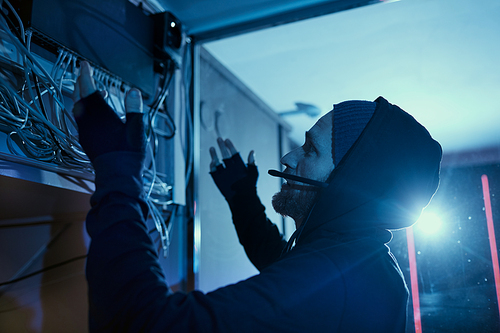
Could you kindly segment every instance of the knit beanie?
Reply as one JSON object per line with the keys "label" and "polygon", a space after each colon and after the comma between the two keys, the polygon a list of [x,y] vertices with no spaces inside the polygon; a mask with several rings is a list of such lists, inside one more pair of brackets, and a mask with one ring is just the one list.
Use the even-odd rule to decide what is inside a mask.
{"label": "knit beanie", "polygon": [[333,114],[334,149],[335,165],[339,163],[347,152],[358,138],[371,118],[376,108],[376,102],[353,100],[351,101],[347,101],[334,105]]}

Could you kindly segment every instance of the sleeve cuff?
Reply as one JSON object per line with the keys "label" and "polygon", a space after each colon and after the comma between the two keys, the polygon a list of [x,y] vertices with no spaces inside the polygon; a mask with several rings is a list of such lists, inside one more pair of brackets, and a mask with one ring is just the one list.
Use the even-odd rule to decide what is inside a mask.
{"label": "sleeve cuff", "polygon": [[133,220],[138,222],[146,220],[148,213],[148,207],[145,201],[144,191],[142,178],[143,164],[142,154],[133,152],[125,152],[121,151],[104,154],[98,157],[93,163],[96,175],[95,180],[96,189],[91,198],[91,204],[92,208],[87,217],[87,231],[91,237],[95,237],[107,228],[116,223]]}
{"label": "sleeve cuff", "polygon": [[99,200],[104,195],[111,191],[116,192],[121,192],[132,197],[141,197],[143,193],[143,184],[142,180],[143,164],[143,157],[140,153],[124,151],[119,151],[102,155],[96,158],[93,164],[95,172],[95,183],[96,187],[95,200]]}

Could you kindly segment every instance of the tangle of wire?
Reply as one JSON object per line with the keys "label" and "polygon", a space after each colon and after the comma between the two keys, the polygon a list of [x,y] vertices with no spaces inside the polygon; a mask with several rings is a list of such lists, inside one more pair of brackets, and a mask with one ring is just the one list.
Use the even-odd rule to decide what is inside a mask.
{"label": "tangle of wire", "polygon": [[[79,143],[76,134],[77,125],[65,106],[62,89],[72,90],[76,79],[77,71],[77,57],[68,50],[60,49],[57,58],[49,74],[30,51],[31,31],[25,31],[22,22],[8,1],[4,0],[2,4],[6,4],[18,20],[19,32],[9,26],[8,18],[3,11],[0,17],[0,30],[15,48],[21,59],[18,64],[24,75],[24,82],[21,87],[17,87],[0,72],[0,130],[8,133],[6,141],[9,151],[13,154],[23,156],[69,168],[92,172],[92,166]],[[173,223],[166,224],[163,212],[172,202],[170,198],[171,187],[158,176],[156,169],[156,161],[158,146],[158,135],[170,140],[175,134],[175,124],[168,112],[160,112],[168,93],[168,89],[175,69],[172,62],[168,62],[163,77],[163,83],[152,103],[147,114],[146,128],[148,140],[148,151],[150,164],[146,169],[143,176],[146,198],[152,218],[161,240],[164,256],[167,256],[170,239],[169,234]],[[108,91],[106,100],[121,118],[125,118],[124,98],[130,88],[118,78],[96,67],[93,76],[98,89]],[[164,118],[167,126],[171,129],[170,133],[160,130],[154,125],[159,117]]]}
{"label": "tangle of wire", "polygon": [[[2,131],[7,133],[7,146],[12,154],[30,157],[40,161],[52,163],[72,169],[91,170],[90,162],[81,148],[76,137],[76,125],[73,118],[65,107],[63,95],[61,90],[65,75],[71,64],[73,69],[76,60],[74,56],[68,53],[60,53],[60,58],[53,68],[53,75],[50,75],[29,50],[31,41],[31,32],[23,29],[21,20],[19,23],[21,34],[20,38],[11,31],[3,12],[0,18],[0,29],[6,41],[14,46],[19,58],[18,68],[22,69],[24,82],[21,87],[4,75],[0,75],[0,124]],[[11,7],[7,0],[3,2]]]}
{"label": "tangle of wire", "polygon": [[174,67],[172,62],[167,62],[163,77],[163,83],[151,105],[147,115],[146,130],[148,145],[148,151],[150,163],[144,174],[144,183],[147,188],[146,193],[148,206],[157,231],[160,236],[160,243],[163,250],[163,256],[167,258],[170,241],[170,233],[173,223],[167,225],[162,212],[162,208],[166,208],[172,201],[169,196],[172,187],[167,184],[158,176],[156,168],[156,160],[159,146],[158,141],[158,135],[162,136],[166,139],[171,139],[175,133],[175,125],[173,120],[167,111],[160,114],[165,114],[169,123],[167,125],[171,127],[171,134],[166,135],[155,125],[160,112],[160,108],[164,103],[169,91],[169,86],[174,74]]}

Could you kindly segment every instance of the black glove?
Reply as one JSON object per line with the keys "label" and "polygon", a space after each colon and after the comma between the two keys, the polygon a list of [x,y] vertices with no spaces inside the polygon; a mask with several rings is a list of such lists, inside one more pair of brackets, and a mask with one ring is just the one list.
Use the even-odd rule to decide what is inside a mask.
{"label": "black glove", "polygon": [[79,142],[89,158],[93,163],[98,156],[111,152],[122,151],[137,152],[145,156],[146,139],[144,129],[143,113],[127,113],[126,118],[126,123],[123,123],[114,111],[105,101],[100,92],[97,91],[92,94],[79,100],[74,106],[73,112],[79,129]]}
{"label": "black glove", "polygon": [[240,154],[236,153],[231,157],[227,159],[223,159],[224,163],[217,166],[215,171],[210,172],[211,175],[216,185],[227,201],[230,202],[237,193],[255,190],[258,177],[258,171],[256,165],[251,163],[246,166],[241,158]]}

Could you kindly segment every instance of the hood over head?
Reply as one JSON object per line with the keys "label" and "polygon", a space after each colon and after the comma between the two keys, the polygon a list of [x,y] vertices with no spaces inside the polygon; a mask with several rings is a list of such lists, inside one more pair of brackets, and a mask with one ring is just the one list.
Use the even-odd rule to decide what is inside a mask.
{"label": "hood over head", "polygon": [[[376,228],[389,229],[398,229],[410,226],[416,222],[424,207],[428,205],[438,187],[442,150],[440,144],[432,138],[427,130],[410,115],[397,106],[390,103],[380,96],[375,100],[376,105],[371,116],[369,104],[354,103],[350,106],[362,105],[361,120],[354,123],[366,123],[365,127],[354,129],[349,140],[353,141],[346,150],[345,145],[335,143],[341,139],[343,125],[338,122],[335,108],[333,121],[335,163],[338,163],[327,180],[328,186],[321,191],[299,236],[303,239],[319,227],[335,232],[350,232]],[[337,125],[341,126],[337,132]]]}

